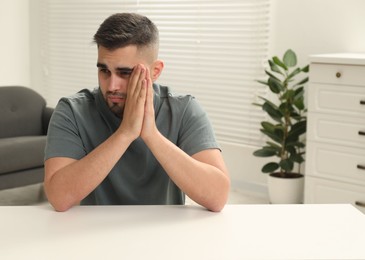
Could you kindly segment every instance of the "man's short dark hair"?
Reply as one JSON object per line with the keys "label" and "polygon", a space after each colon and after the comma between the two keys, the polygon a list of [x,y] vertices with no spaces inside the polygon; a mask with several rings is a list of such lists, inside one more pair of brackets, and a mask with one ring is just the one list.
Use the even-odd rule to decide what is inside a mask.
{"label": "man's short dark hair", "polygon": [[138,47],[136,48],[153,46],[154,48],[158,49],[158,43],[159,39],[158,30],[155,24],[151,20],[144,16],[134,13],[118,13],[110,16],[102,23],[94,36],[94,41],[98,46],[102,46],[107,49],[112,50],[130,45],[135,45]]}

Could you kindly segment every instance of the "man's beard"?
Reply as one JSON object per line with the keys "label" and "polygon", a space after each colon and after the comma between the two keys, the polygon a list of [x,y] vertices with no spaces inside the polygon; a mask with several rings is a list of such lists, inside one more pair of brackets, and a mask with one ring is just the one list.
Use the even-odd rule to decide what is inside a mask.
{"label": "man's beard", "polygon": [[119,118],[121,118],[123,114],[124,108],[123,108],[117,105],[119,104],[116,103],[114,103],[109,107],[113,114],[117,116]]}
{"label": "man's beard", "polygon": [[123,98],[125,101],[126,99],[126,94],[117,92],[107,92],[106,95],[105,100],[109,107],[109,108],[112,112],[114,114],[118,117],[121,118],[123,114],[124,110],[124,105],[123,107],[119,106],[119,103],[114,103],[110,104],[108,101],[108,96],[115,96]]}

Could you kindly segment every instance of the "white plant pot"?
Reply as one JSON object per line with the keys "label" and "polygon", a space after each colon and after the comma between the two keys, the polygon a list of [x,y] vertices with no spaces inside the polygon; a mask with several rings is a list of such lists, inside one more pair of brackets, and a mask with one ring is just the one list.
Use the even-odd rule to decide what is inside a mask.
{"label": "white plant pot", "polygon": [[303,203],[304,191],[304,176],[296,178],[283,178],[272,176],[271,173],[268,177],[268,185],[269,199],[272,204],[298,204]]}

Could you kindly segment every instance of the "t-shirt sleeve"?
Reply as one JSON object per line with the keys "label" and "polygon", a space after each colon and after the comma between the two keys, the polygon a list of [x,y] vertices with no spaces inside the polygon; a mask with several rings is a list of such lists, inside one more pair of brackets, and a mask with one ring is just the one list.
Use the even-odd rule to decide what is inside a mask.
{"label": "t-shirt sleeve", "polygon": [[220,149],[215,137],[214,131],[210,121],[206,113],[200,105],[195,98],[191,97],[182,117],[181,128],[179,132],[179,139],[178,146],[188,154],[192,155],[203,150],[210,149]]}
{"label": "t-shirt sleeve", "polygon": [[67,157],[75,159],[80,159],[86,155],[86,151],[83,144],[82,140],[80,136],[75,117],[70,105],[65,99],[61,99],[57,105],[53,114],[50,121],[47,136],[47,141],[45,151],[45,160],[46,160],[52,157]]}

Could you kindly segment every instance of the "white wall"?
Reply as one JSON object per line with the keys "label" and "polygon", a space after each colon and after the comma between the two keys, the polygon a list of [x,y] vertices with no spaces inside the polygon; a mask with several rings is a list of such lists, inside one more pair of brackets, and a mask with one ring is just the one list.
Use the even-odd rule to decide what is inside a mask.
{"label": "white wall", "polygon": [[42,63],[42,57],[43,53],[40,47],[42,43],[42,33],[40,29],[43,19],[41,10],[42,10],[41,0],[27,0],[31,2],[29,2],[29,22],[32,34],[30,34],[29,41],[30,51],[31,49],[30,56],[31,63],[30,72],[31,78],[30,87],[40,93],[41,95],[46,96],[47,89],[42,83],[44,79],[44,74],[46,70],[45,69]]}
{"label": "white wall", "polygon": [[1,34],[0,47],[0,55],[1,59],[0,66],[0,86],[11,85],[19,85],[30,86],[30,58],[29,35],[29,4],[28,0],[2,0],[0,3],[0,30]]}
{"label": "white wall", "polygon": [[365,1],[361,0],[273,0],[272,17],[272,43],[270,47],[270,55],[282,55],[288,47],[295,50],[303,63],[308,63],[308,55],[324,53],[345,52],[365,52],[365,17],[364,13],[365,7]]}

